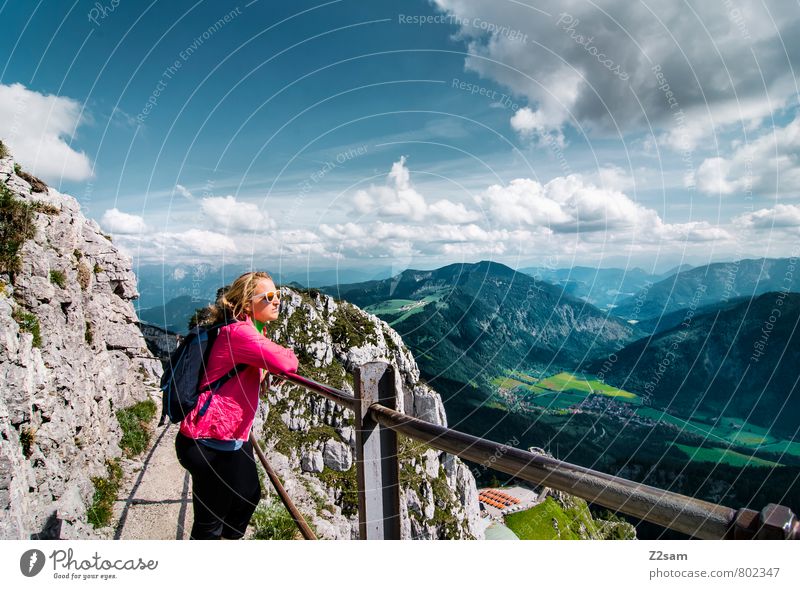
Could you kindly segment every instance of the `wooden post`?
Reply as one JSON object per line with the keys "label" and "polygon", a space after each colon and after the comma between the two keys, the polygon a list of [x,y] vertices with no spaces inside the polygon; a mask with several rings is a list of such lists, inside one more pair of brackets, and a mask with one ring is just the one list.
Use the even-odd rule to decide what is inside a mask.
{"label": "wooden post", "polygon": [[393,366],[385,362],[370,362],[358,368],[355,373],[355,399],[356,460],[359,508],[359,530],[361,539],[400,539],[399,465],[396,432],[374,421],[369,415],[369,408],[374,402],[396,410],[396,396]]}

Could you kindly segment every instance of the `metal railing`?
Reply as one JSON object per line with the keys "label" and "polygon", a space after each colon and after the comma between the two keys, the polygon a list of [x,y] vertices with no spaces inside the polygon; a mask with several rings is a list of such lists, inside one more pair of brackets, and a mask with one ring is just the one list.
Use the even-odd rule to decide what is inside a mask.
{"label": "metal railing", "polygon": [[[800,539],[800,522],[789,508],[771,503],[759,512],[748,508],[735,509],[646,485],[474,436],[424,421],[397,411],[394,369],[387,362],[370,362],[355,370],[355,396],[299,375],[289,374],[278,377],[323,396],[353,411],[355,416],[359,527],[360,539],[400,539],[400,495],[397,438],[398,433],[469,461],[492,464],[492,468],[531,483],[562,491],[616,511],[701,539]],[[298,512],[293,516],[302,530],[305,524]],[[267,464],[258,444],[254,444],[266,468]]]}

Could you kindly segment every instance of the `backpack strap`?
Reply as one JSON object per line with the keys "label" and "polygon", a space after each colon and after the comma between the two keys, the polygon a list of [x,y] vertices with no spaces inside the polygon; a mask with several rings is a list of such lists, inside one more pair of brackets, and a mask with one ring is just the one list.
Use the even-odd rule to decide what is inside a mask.
{"label": "backpack strap", "polygon": [[[210,326],[205,329],[208,339],[200,371],[199,378],[203,378],[211,353],[213,347],[221,328],[238,321],[234,318],[230,317],[226,314],[223,321],[217,323]],[[199,417],[204,416],[210,404],[212,397],[220,387],[233,377],[240,371],[245,369],[249,365],[243,364],[239,364],[234,366],[230,371],[218,379],[210,383],[198,392],[210,389],[211,393],[198,412]]]}
{"label": "backpack strap", "polygon": [[234,366],[230,371],[218,379],[207,385],[203,390],[211,389],[211,393],[199,411],[197,416],[201,417],[205,414],[210,404],[212,397],[220,387],[232,378],[237,375],[238,372],[248,367],[248,364],[240,364]]}

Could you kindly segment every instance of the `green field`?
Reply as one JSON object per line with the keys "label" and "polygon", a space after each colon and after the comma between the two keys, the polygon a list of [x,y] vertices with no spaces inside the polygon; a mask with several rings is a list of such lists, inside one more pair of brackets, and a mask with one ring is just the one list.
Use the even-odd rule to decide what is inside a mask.
{"label": "green field", "polygon": [[[659,410],[648,407],[641,407],[636,410],[638,414],[656,421],[674,424],[686,432],[703,436],[709,440],[753,450],[762,450],[777,454],[784,453],[800,457],[800,443],[786,440],[780,440],[769,434],[767,429],[756,425],[750,424],[740,418],[724,417],[719,419],[715,425],[700,422],[696,420],[686,420]],[[697,413],[700,419],[708,419],[707,415]]]}
{"label": "green field", "polygon": [[387,315],[399,313],[402,307],[415,303],[417,301],[405,299],[392,299],[390,300],[384,301],[365,307],[364,310],[376,315]]}
{"label": "green field", "polygon": [[526,399],[529,402],[541,407],[551,409],[565,409],[578,404],[586,398],[585,395],[568,392],[560,392],[546,391],[542,393]]}
{"label": "green field", "polygon": [[492,384],[500,388],[511,390],[523,390],[534,394],[527,400],[541,406],[548,406],[550,402],[545,403],[541,396],[552,398],[554,394],[563,399],[552,405],[566,408],[565,401],[570,399],[570,404],[578,403],[590,394],[598,394],[608,396],[620,401],[637,405],[641,405],[641,399],[635,394],[607,385],[596,379],[588,379],[565,371],[543,379],[537,378],[519,371],[508,371],[506,376],[498,376],[491,380]]}
{"label": "green field", "polygon": [[638,396],[627,391],[613,387],[595,379],[588,379],[566,372],[560,373],[538,381],[536,386],[558,392],[564,391],[577,392],[588,394],[600,394],[616,398],[618,400],[633,403],[640,402]]}
{"label": "green field", "polygon": [[421,311],[430,303],[440,301],[447,293],[449,289],[440,289],[426,296],[419,300],[401,299],[390,299],[365,307],[364,310],[368,312],[376,315],[387,321],[390,325],[394,325]]}
{"label": "green field", "polygon": [[763,466],[780,467],[778,463],[750,456],[727,449],[719,448],[704,448],[679,444],[672,444],[694,461],[699,462],[724,463],[733,466]]}
{"label": "green field", "polygon": [[531,393],[525,397],[525,401],[539,407],[555,411],[562,411],[582,402],[588,395],[597,394],[608,396],[620,401],[636,405],[641,405],[641,399],[636,395],[623,390],[605,384],[595,379],[589,379],[567,372],[563,372],[541,379],[526,373],[516,371],[506,371],[506,375],[493,378],[490,382],[496,387],[519,392]]}
{"label": "green field", "polygon": [[496,377],[490,382],[497,387],[511,390],[521,386],[525,386],[525,383],[519,380],[513,378],[505,377]]}
{"label": "green field", "polygon": [[[595,538],[599,536],[599,531],[587,507],[582,503],[574,508],[565,510],[551,497],[547,497],[543,502],[530,509],[505,516],[505,525],[513,531],[520,539],[527,540],[542,539],[546,540]],[[553,524],[557,521],[557,528]]]}
{"label": "green field", "polygon": [[[610,386],[598,380],[584,377],[570,372],[561,372],[542,379],[519,370],[508,371],[502,376],[495,377],[491,382],[495,386],[522,394],[526,403],[554,412],[561,412],[581,402],[590,394],[605,395],[619,401],[634,405],[637,414],[657,422],[672,424],[687,434],[695,434],[724,446],[737,447],[743,451],[761,451],[777,454],[785,453],[800,458],[800,442],[778,439],[766,428],[751,424],[739,418],[727,417],[718,418],[710,412],[696,411],[689,420],[649,407],[642,406],[642,399],[633,393]],[[765,466],[778,463],[761,458],[752,458],[748,455],[731,450],[700,448],[693,459],[702,462],[722,462],[733,465],[754,464]],[[694,454],[694,447],[673,444],[686,454],[688,448]]]}

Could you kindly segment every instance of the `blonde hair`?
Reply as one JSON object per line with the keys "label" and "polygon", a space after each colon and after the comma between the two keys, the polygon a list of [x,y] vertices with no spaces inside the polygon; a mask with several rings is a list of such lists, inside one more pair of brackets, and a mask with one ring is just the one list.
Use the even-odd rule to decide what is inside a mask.
{"label": "blonde hair", "polygon": [[235,318],[239,318],[245,314],[245,307],[252,297],[259,281],[263,279],[273,280],[268,272],[247,272],[238,277],[227,287],[220,289],[216,303],[208,308],[209,320],[212,324]]}

